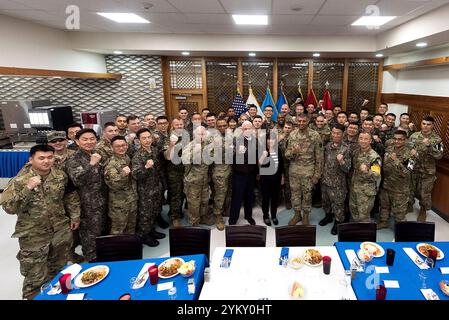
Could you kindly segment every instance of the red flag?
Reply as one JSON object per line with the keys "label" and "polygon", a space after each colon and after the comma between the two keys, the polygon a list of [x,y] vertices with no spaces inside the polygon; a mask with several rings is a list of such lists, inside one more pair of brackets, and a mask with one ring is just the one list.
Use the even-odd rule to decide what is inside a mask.
{"label": "red flag", "polygon": [[325,89],[325,91],[323,97],[323,107],[322,105],[323,110],[332,110],[333,108],[333,103],[332,103],[330,94],[328,89]]}
{"label": "red flag", "polygon": [[318,102],[314,93],[313,89],[310,89],[306,100],[305,102],[305,106],[306,108],[309,104],[313,104],[317,108]]}

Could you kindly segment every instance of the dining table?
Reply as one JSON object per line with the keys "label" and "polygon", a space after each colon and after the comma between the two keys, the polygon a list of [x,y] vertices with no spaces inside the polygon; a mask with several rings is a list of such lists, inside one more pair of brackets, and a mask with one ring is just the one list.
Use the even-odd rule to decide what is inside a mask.
{"label": "dining table", "polygon": [[[140,275],[144,273],[150,265],[154,264],[160,266],[167,260],[175,257],[155,258],[149,259],[90,263],[80,264],[81,270],[76,276],[72,278],[72,288],[68,294],[61,293],[49,295],[48,293],[58,285],[60,278],[68,268],[74,269],[73,265],[64,269],[50,281],[51,287],[46,289],[36,296],[34,300],[117,300],[127,293],[132,300],[197,300],[199,296],[204,280],[204,272],[207,262],[206,254],[197,254],[195,255],[176,256],[185,262],[194,261],[195,265],[195,272],[189,277],[185,277],[178,273],[166,277],[160,276],[157,281],[157,284],[152,284],[148,276],[145,282],[141,288],[135,289],[133,285],[136,283],[135,279],[140,279]],[[78,286],[84,271],[90,268],[100,266],[106,266],[108,270],[106,277],[96,284],[89,286]],[[169,295],[169,292],[173,293],[172,287],[176,287],[176,293]],[[189,291],[189,286],[195,289]]]}

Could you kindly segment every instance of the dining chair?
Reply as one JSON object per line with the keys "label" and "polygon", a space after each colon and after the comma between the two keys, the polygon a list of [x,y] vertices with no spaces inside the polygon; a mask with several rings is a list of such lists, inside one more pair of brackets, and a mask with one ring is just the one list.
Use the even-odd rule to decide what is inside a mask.
{"label": "dining chair", "polygon": [[226,247],[265,247],[266,243],[266,227],[257,225],[235,225],[231,226],[225,226],[225,231]]}
{"label": "dining chair", "polygon": [[140,237],[136,235],[109,235],[105,236],[101,236],[96,238],[96,251],[97,257],[95,262],[107,262],[112,261],[131,260],[135,260],[142,259],[142,252],[143,248],[142,241]]}
{"label": "dining chair", "polygon": [[433,222],[404,221],[396,223],[394,228],[395,234],[395,242],[433,242],[435,238],[435,223]]}
{"label": "dining chair", "polygon": [[169,244],[170,256],[188,255],[195,254],[205,254],[209,262],[210,255],[210,242],[211,234],[210,229],[197,227],[178,227],[174,228],[169,228]]}
{"label": "dining chair", "polygon": [[312,246],[316,245],[316,225],[296,225],[294,226],[286,226],[275,228],[275,232],[276,244],[277,247]]}
{"label": "dining chair", "polygon": [[364,241],[376,242],[377,230],[377,224],[370,222],[351,222],[349,223],[342,223],[337,226],[338,240],[340,242],[366,242]]}

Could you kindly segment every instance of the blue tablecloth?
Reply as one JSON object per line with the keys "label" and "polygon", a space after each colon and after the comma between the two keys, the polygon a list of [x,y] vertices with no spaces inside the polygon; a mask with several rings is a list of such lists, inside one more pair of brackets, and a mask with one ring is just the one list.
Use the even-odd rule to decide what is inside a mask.
{"label": "blue tablecloth", "polygon": [[[109,273],[105,279],[97,284],[90,287],[75,289],[69,293],[85,293],[84,299],[103,300],[117,300],[123,293],[131,293],[131,300],[169,300],[168,290],[157,291],[157,285],[151,285],[149,278],[142,288],[135,290],[131,288],[130,278],[137,276],[145,263],[149,262],[153,262],[158,265],[168,258],[155,258],[157,259],[134,260],[113,262],[86,264],[80,264],[83,268],[81,272],[95,265],[106,265],[110,268]],[[193,295],[189,295],[187,283],[189,278],[183,277],[179,274],[171,278],[165,279],[159,278],[158,284],[172,281],[177,290],[177,296],[176,300],[197,300],[201,291],[204,280],[204,271],[206,263],[206,255],[189,255],[187,256],[179,256],[186,261],[195,260],[196,268],[193,276],[195,284],[196,290]],[[48,295],[45,293],[37,295],[35,300],[66,300],[68,296],[63,294],[53,295]],[[51,282],[52,285],[57,284],[59,277],[63,274],[59,273]]]}
{"label": "blue tablecloth", "polygon": [[11,178],[15,176],[25,164],[29,159],[29,150],[0,150],[0,178]]}
{"label": "blue tablecloth", "polygon": [[[400,288],[387,288],[386,300],[426,300],[419,289],[423,288],[423,281],[419,276],[422,271],[428,277],[425,281],[427,288],[431,288],[439,296],[441,300],[449,300],[449,297],[443,294],[439,287],[440,280],[449,280],[449,275],[442,274],[439,267],[449,267],[449,242],[429,242],[436,246],[444,252],[445,256],[442,260],[437,260],[435,268],[424,270],[419,269],[409,257],[402,248],[411,247],[416,251],[416,246],[419,242],[379,242],[378,244],[383,247],[386,252],[387,247],[395,250],[395,256],[394,265],[389,267],[389,273],[379,273],[381,285],[383,280],[398,280]],[[371,283],[374,272],[368,273],[357,272],[356,278],[352,282],[353,289],[356,295],[358,300],[375,300],[375,288],[368,289],[367,284]],[[350,264],[345,253],[345,249],[353,249],[356,253],[360,247],[360,242],[337,242],[335,245],[346,270],[350,269]],[[386,266],[386,254],[382,257],[378,258],[374,258],[371,262],[367,263],[366,268],[371,265],[378,266]]]}

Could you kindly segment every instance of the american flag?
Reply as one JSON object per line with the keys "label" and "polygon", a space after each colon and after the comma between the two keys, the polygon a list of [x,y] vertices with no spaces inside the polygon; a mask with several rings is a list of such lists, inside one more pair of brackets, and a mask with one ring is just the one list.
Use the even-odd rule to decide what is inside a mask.
{"label": "american flag", "polygon": [[239,91],[237,91],[237,93],[232,103],[232,107],[235,109],[235,113],[237,117],[240,117],[240,115],[248,110],[246,105]]}

